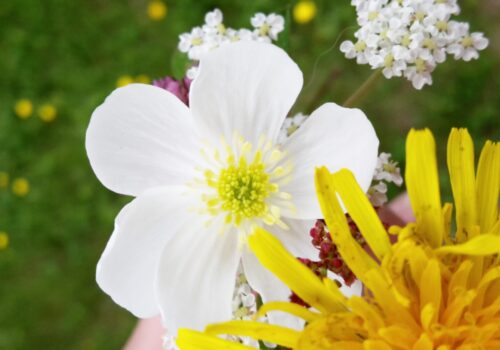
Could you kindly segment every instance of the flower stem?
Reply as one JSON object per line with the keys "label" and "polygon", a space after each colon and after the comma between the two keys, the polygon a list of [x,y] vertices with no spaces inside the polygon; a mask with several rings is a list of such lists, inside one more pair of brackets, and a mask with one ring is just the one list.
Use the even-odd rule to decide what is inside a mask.
{"label": "flower stem", "polygon": [[363,84],[344,102],[343,106],[346,107],[352,107],[363,98],[366,93],[372,88],[380,76],[382,71],[381,69],[378,69],[373,72]]}

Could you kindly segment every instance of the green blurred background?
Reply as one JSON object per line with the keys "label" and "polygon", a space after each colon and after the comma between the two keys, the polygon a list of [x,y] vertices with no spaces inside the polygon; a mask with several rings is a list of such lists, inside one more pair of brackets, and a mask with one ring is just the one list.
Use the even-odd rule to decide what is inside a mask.
{"label": "green blurred background", "polygon": [[[109,192],[97,181],[88,163],[84,148],[85,132],[91,113],[116,86],[118,79],[143,75],[154,78],[172,75],[180,56],[176,49],[178,35],[203,22],[204,14],[217,6],[223,11],[226,25],[234,28],[249,27],[249,19],[254,12],[278,12],[286,16],[294,2],[257,0],[253,1],[167,0],[168,12],[162,20],[153,20],[147,15],[148,2],[141,0],[117,1],[95,0],[0,1],[0,173],[4,180],[0,190],[0,232],[8,235],[10,243],[0,253],[0,349],[116,349],[123,344],[135,323],[134,317],[116,305],[97,287],[94,277],[96,263],[113,228],[113,220],[120,208],[131,199]],[[499,139],[500,3],[496,0],[466,0],[461,2],[462,14],[459,18],[471,22],[471,31],[483,31],[490,40],[489,48],[482,52],[479,60],[467,63],[450,59],[435,70],[433,86],[417,91],[404,79],[380,80],[371,93],[359,105],[374,122],[381,141],[381,150],[391,152],[403,166],[405,136],[410,127],[432,127],[440,147],[440,162],[444,165],[443,149],[451,126],[468,126],[479,148],[486,138]],[[341,103],[371,74],[370,68],[345,59],[334,44],[342,30],[350,26],[342,38],[352,38],[355,22],[355,12],[348,1],[317,0],[318,15],[309,24],[299,25],[291,20],[287,51],[304,71],[305,87],[293,111],[307,112],[324,101],[331,100]],[[23,120],[14,113],[15,102],[23,98],[31,101],[34,107],[32,116]],[[38,115],[38,109],[47,102],[56,108],[57,116],[52,122],[44,122]],[[25,178],[31,185],[25,196],[16,195],[11,188],[18,178]],[[328,84],[323,96],[317,97],[317,89]],[[17,182],[17,193],[23,192],[23,183]]]}

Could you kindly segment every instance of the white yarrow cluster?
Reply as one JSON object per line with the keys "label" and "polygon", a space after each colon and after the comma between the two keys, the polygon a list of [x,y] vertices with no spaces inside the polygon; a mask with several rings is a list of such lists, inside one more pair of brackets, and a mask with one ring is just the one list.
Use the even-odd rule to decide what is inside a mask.
{"label": "white yarrow cluster", "polygon": [[374,69],[381,69],[386,78],[399,77],[403,76],[410,80],[416,89],[421,89],[425,84],[432,85],[432,73],[438,64],[446,60],[447,55],[451,55],[458,60],[470,61],[479,57],[478,51],[484,50],[488,45],[488,39],[484,37],[483,33],[469,33],[469,23],[451,20],[451,16],[459,14],[460,10],[456,0],[352,0],[352,5],[356,7],[357,19],[360,29],[353,35],[358,39],[354,42],[349,40],[342,43],[340,49],[349,59],[356,58],[358,64],[368,64]]}
{"label": "white yarrow cluster", "polygon": [[[223,24],[223,15],[219,8],[205,14],[205,23],[200,27],[195,27],[189,32],[184,33],[179,36],[179,40],[178,48],[181,52],[186,53],[191,60],[196,64],[204,54],[224,44],[241,40],[246,41],[255,41],[271,43],[278,39],[278,34],[284,30],[284,20],[283,16],[272,13],[268,15],[261,13],[256,13],[250,20],[253,29],[242,28],[240,29],[235,29],[227,27]],[[186,71],[188,78],[192,79],[196,76],[197,66],[195,65]]]}
{"label": "white yarrow cluster", "polygon": [[387,194],[387,184],[393,183],[398,187],[402,185],[403,181],[398,163],[390,159],[392,154],[383,152],[378,156],[377,165],[373,177],[373,182],[368,191],[368,195],[372,204],[376,207],[380,207],[388,201]]}

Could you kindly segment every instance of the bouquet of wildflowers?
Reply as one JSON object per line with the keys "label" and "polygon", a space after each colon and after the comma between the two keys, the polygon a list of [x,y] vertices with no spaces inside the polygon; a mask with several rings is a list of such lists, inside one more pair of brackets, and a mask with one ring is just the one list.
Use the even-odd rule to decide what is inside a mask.
{"label": "bouquet of wildflowers", "polygon": [[[399,166],[387,152],[379,152],[379,140],[367,115],[355,106],[373,78],[342,105],[329,101],[308,114],[288,115],[304,82],[300,68],[276,42],[287,26],[282,15],[257,13],[250,20],[251,28],[234,29],[224,25],[222,12],[217,9],[206,14],[204,24],[180,35],[178,49],[189,58],[184,79],[166,77],[149,84],[131,84],[114,91],[93,113],[86,137],[86,149],[94,173],[105,186],[118,193],[135,197],[117,216],[114,231],[97,266],[97,283],[115,302],[142,319],[160,314],[166,333],[166,349],[248,349],[257,348],[326,349],[494,349],[500,347],[500,224],[498,213],[500,178],[500,144],[488,141],[484,146],[475,171],[473,141],[466,129],[452,129],[448,145],[448,163],[455,204],[441,204],[434,139],[430,130],[410,130],[406,146],[406,186],[416,220],[396,226],[384,213],[389,185],[402,186],[403,180]],[[346,40],[339,46],[342,53],[388,78],[405,76],[417,90],[432,82],[431,73],[448,56],[469,61],[489,44],[482,33],[470,33],[468,24],[451,19],[461,10],[455,0],[352,0],[359,26],[354,41]],[[306,22],[316,12],[311,1],[303,1],[293,9],[297,21]]]}

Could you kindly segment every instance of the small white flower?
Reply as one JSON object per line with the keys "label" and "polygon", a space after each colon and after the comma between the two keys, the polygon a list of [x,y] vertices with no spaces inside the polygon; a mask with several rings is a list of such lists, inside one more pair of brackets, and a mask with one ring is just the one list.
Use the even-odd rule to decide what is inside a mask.
{"label": "small white flower", "polygon": [[468,61],[479,58],[479,52],[477,51],[483,50],[487,47],[489,42],[487,38],[484,37],[483,33],[473,33],[470,35],[464,35],[460,40],[453,44],[448,47],[448,53],[453,54],[455,59],[463,59],[464,61]]}
{"label": "small white flower", "polygon": [[198,27],[194,27],[190,33],[185,33],[180,35],[180,41],[178,47],[181,52],[188,53],[189,58],[194,60],[199,59],[201,51],[204,51],[204,49],[200,49],[202,45],[206,43],[206,37],[205,33],[202,28]]}
{"label": "small white flower", "polygon": [[251,19],[251,23],[255,30],[254,32],[257,36],[266,40],[277,40],[278,34],[284,30],[284,20],[283,16],[279,15],[273,13],[266,16],[265,14],[261,13],[256,13]]}
{"label": "small white flower", "polygon": [[377,161],[377,165],[375,169],[374,180],[385,181],[389,183],[393,183],[398,186],[402,186],[403,180],[397,162],[391,160],[391,154],[389,153],[382,152],[379,156]]}
{"label": "small white flower", "polygon": [[368,191],[367,194],[370,200],[370,201],[374,207],[380,207],[385,204],[388,200],[387,195],[387,186],[384,182],[380,182],[371,186]]}
{"label": "small white flower", "polygon": [[311,244],[307,229],[322,214],[316,199],[313,179],[315,166],[323,165],[334,171],[344,167],[350,169],[364,190],[368,190],[377,161],[378,140],[371,124],[360,109],[348,109],[329,102],[317,109],[283,145],[276,144],[280,128],[302,86],[302,75],[296,64],[277,46],[252,42],[236,42],[207,53],[201,60],[198,74],[191,86],[188,107],[168,91],[150,85],[134,84],[115,90],[93,114],[86,134],[86,149],[92,168],[101,182],[115,192],[136,197],[117,215],[114,231],[98,264],[96,275],[98,284],[117,303],[142,318],[161,314],[165,327],[174,335],[179,327],[202,329],[206,324],[230,319],[232,312],[232,299],[238,266],[241,262],[250,286],[262,296],[263,301],[287,299],[290,291],[262,266],[246,246],[246,238],[256,226],[262,226],[279,238],[294,255],[309,258],[318,254]]}

